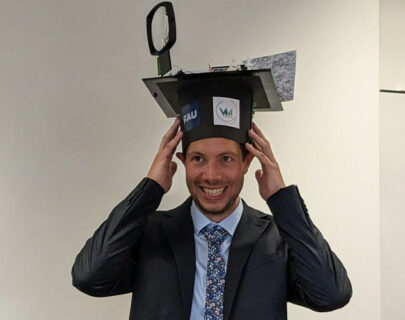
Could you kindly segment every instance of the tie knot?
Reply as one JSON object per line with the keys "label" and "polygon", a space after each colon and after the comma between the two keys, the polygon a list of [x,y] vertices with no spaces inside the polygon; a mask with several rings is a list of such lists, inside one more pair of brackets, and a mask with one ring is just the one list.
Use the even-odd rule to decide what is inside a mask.
{"label": "tie knot", "polygon": [[220,246],[228,235],[229,235],[229,233],[219,225],[212,226],[208,225],[201,230],[202,234],[203,233],[207,240],[209,244],[211,243]]}

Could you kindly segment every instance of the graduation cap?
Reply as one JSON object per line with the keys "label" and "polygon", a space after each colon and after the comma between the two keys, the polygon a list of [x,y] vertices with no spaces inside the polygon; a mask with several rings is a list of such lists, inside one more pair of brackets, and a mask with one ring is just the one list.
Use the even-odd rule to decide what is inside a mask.
{"label": "graduation cap", "polygon": [[[292,100],[295,69],[295,52],[290,52],[293,56],[294,68],[291,88],[291,79],[281,79],[278,89],[273,78],[272,69],[266,68],[274,65],[274,56],[253,59],[253,70],[244,70],[192,73],[179,72],[175,75],[142,79],[167,117],[181,117],[181,128],[184,133],[182,141],[183,151],[185,151],[191,142],[205,138],[218,137],[228,138],[243,144],[249,140],[248,131],[251,127],[252,115],[254,111],[279,111],[283,110],[279,93],[284,100]],[[171,69],[169,50],[175,41],[175,31],[174,12],[170,2],[164,2],[155,6],[148,15],[147,19],[148,41],[151,54],[160,56],[158,60],[158,71]],[[157,33],[164,35],[163,41],[153,38],[153,22],[158,12],[158,21],[163,21],[163,27],[166,31]],[[285,74],[290,74],[279,70],[278,74],[285,78]],[[155,43],[162,45],[159,51],[154,47]],[[282,59],[278,59],[285,65],[285,54]],[[160,17],[161,14],[166,14],[167,18]],[[290,84],[286,89],[285,82]]]}

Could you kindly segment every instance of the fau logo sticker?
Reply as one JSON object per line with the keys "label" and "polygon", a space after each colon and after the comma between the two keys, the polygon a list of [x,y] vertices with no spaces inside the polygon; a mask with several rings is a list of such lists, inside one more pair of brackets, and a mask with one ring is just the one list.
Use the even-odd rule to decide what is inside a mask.
{"label": "fau logo sticker", "polygon": [[183,124],[184,130],[187,131],[191,130],[191,129],[199,126],[200,124],[199,104],[197,100],[194,101],[184,106],[181,111],[181,117]]}

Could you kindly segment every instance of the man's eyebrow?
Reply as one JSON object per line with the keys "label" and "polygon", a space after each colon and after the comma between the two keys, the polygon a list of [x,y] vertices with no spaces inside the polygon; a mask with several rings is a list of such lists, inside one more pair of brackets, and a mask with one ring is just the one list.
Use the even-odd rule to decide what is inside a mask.
{"label": "man's eyebrow", "polygon": [[225,152],[221,153],[217,156],[223,156],[230,155],[237,156],[237,153],[230,151]]}
{"label": "man's eyebrow", "polygon": [[[217,157],[230,156],[232,156],[237,157],[238,155],[237,153],[230,151],[225,151],[227,152],[223,152],[217,155]],[[187,152],[187,156],[198,156],[205,157],[205,154],[197,151],[189,151],[191,152]]]}
{"label": "man's eyebrow", "polygon": [[200,152],[196,151],[191,151],[187,153],[187,154],[191,155],[195,155],[204,156],[204,154]]}

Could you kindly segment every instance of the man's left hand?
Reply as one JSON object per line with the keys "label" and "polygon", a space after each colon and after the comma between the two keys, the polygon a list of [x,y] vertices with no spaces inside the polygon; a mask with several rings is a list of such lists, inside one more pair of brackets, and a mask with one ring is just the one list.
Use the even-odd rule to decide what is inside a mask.
{"label": "man's left hand", "polygon": [[246,149],[254,155],[260,162],[262,168],[256,171],[255,175],[259,185],[259,192],[262,198],[266,200],[281,188],[286,187],[278,164],[273,154],[270,144],[256,124],[252,122],[252,129],[250,129],[248,133],[253,141],[253,145],[245,142]]}

